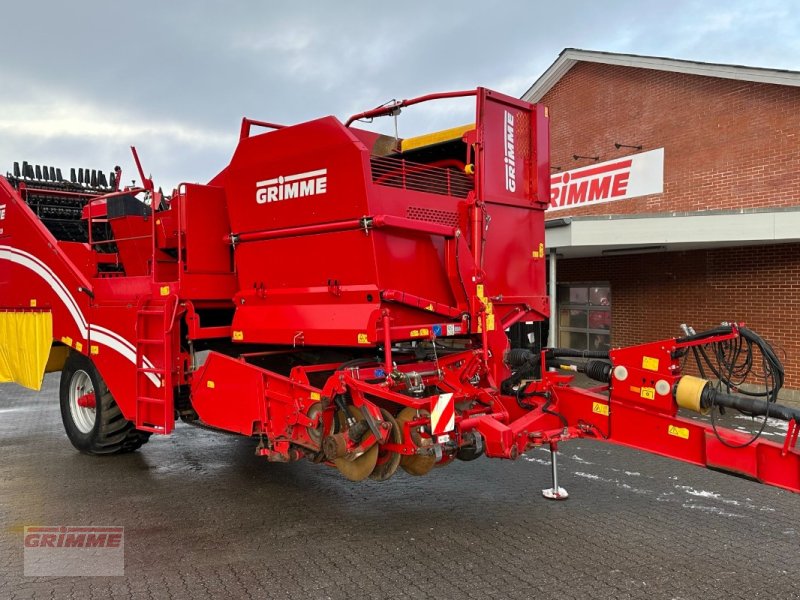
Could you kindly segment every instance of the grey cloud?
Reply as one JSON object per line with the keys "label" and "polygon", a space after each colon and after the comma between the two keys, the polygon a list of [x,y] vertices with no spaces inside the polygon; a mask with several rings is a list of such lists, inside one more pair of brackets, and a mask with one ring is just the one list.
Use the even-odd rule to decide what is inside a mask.
{"label": "grey cloud", "polygon": [[[558,3],[462,1],[385,3],[367,2],[318,2],[144,1],[127,5],[91,0],[79,3],[43,1],[36,4],[36,15],[11,15],[19,27],[5,28],[0,44],[0,170],[23,154],[33,161],[79,158],[90,166],[128,161],[127,145],[136,144],[154,174],[168,187],[181,180],[207,180],[228,162],[241,115],[291,123],[331,113],[341,117],[396,97],[408,97],[425,92],[487,85],[520,96],[565,46],[797,69],[799,12],[791,2],[695,1],[679,0],[669,3],[563,1]],[[37,127],[32,135],[21,135],[14,123],[56,118],[65,107],[74,107],[84,121],[48,137]],[[107,124],[81,134],[81,123],[93,118]],[[422,112],[417,122],[431,126],[441,114]]]}

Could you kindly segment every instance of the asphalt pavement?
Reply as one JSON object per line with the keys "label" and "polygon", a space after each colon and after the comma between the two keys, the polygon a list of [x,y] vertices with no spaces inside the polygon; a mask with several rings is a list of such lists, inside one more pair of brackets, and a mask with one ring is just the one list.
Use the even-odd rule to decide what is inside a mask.
{"label": "asphalt pavement", "polygon": [[[457,462],[419,479],[400,472],[388,482],[347,482],[333,469],[308,463],[272,464],[254,455],[254,442],[180,424],[172,436],[154,438],[135,454],[102,458],[81,455],[70,446],[61,426],[57,397],[58,376],[47,376],[43,392],[36,394],[13,385],[0,386],[0,598],[188,598],[412,598],[705,599],[800,598],[800,495],[600,442],[578,441],[561,445],[560,478],[571,497],[562,503],[543,500],[540,489],[549,486],[549,457],[538,449],[514,462],[482,458],[470,463]],[[26,577],[23,573],[23,527],[33,525],[123,526],[125,537],[125,574],[121,577]],[[784,424],[772,421],[765,434],[779,441]],[[732,424],[750,429],[746,418]]]}

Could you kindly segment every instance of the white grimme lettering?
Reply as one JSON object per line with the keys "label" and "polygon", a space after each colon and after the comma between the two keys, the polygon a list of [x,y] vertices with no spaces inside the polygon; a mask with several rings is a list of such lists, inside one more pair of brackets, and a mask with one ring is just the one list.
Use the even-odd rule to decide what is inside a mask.
{"label": "white grimme lettering", "polygon": [[505,174],[505,189],[510,192],[515,192],[516,188],[516,171],[515,150],[514,127],[514,115],[508,111],[504,111],[505,116],[504,129],[504,152]]}
{"label": "white grimme lettering", "polygon": [[256,203],[261,204],[271,203],[285,200],[327,194],[327,169],[319,170],[284,176],[258,182],[256,186]]}

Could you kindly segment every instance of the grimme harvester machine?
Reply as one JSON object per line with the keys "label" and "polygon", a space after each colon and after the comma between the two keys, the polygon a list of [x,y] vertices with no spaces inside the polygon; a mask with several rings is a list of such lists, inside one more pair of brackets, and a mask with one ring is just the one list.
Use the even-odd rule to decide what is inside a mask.
{"label": "grimme harvester machine", "polygon": [[[551,449],[554,480],[547,497],[566,497],[556,480],[557,444],[576,437],[605,440],[747,477],[794,491],[800,490],[800,455],[796,448],[800,412],[776,404],[784,369],[767,342],[737,323],[698,334],[604,352],[584,353],[555,348],[511,348],[506,331],[521,323],[546,319],[550,311],[545,282],[544,211],[549,202],[548,109],[480,88],[395,102],[354,116],[344,123],[331,116],[288,127],[245,119],[233,159],[209,184],[183,184],[167,197],[145,175],[134,150],[142,187],[122,187],[119,168],[109,176],[85,168],[65,178],[56,168],[18,164],[0,183],[0,377],[39,389],[45,371],[61,370],[60,407],[69,439],[81,452],[107,454],[136,450],[153,434],[171,434],[176,420],[253,438],[257,453],[272,461],[310,460],[333,466],[349,479],[387,480],[400,468],[419,476],[456,459],[471,460],[481,456],[512,459],[537,446]],[[474,97],[477,115],[472,125],[407,139],[370,132],[352,124],[381,116],[396,116],[404,106],[453,97]],[[787,436],[781,445],[678,414],[679,409],[714,415],[726,408],[788,421]],[[578,389],[559,366],[568,364],[598,381],[596,389]],[[686,359],[694,359],[711,380],[684,373]],[[762,388],[743,386],[749,374],[761,377]]]}

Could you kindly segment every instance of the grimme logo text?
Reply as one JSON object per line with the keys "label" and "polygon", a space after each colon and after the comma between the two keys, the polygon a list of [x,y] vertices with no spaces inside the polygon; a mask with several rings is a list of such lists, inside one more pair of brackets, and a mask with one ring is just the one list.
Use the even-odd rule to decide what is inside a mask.
{"label": "grimme logo text", "polygon": [[290,199],[323,194],[327,193],[327,169],[312,171],[274,178],[257,182],[256,201],[259,204],[271,203]]}
{"label": "grimme logo text", "polygon": [[505,175],[505,189],[510,192],[515,192],[516,188],[516,171],[515,150],[514,127],[514,115],[508,111],[504,111],[505,118],[504,121],[504,153]]}
{"label": "grimme logo text", "polygon": [[26,527],[23,545],[27,548],[121,548],[123,541],[123,528],[119,527]]}

